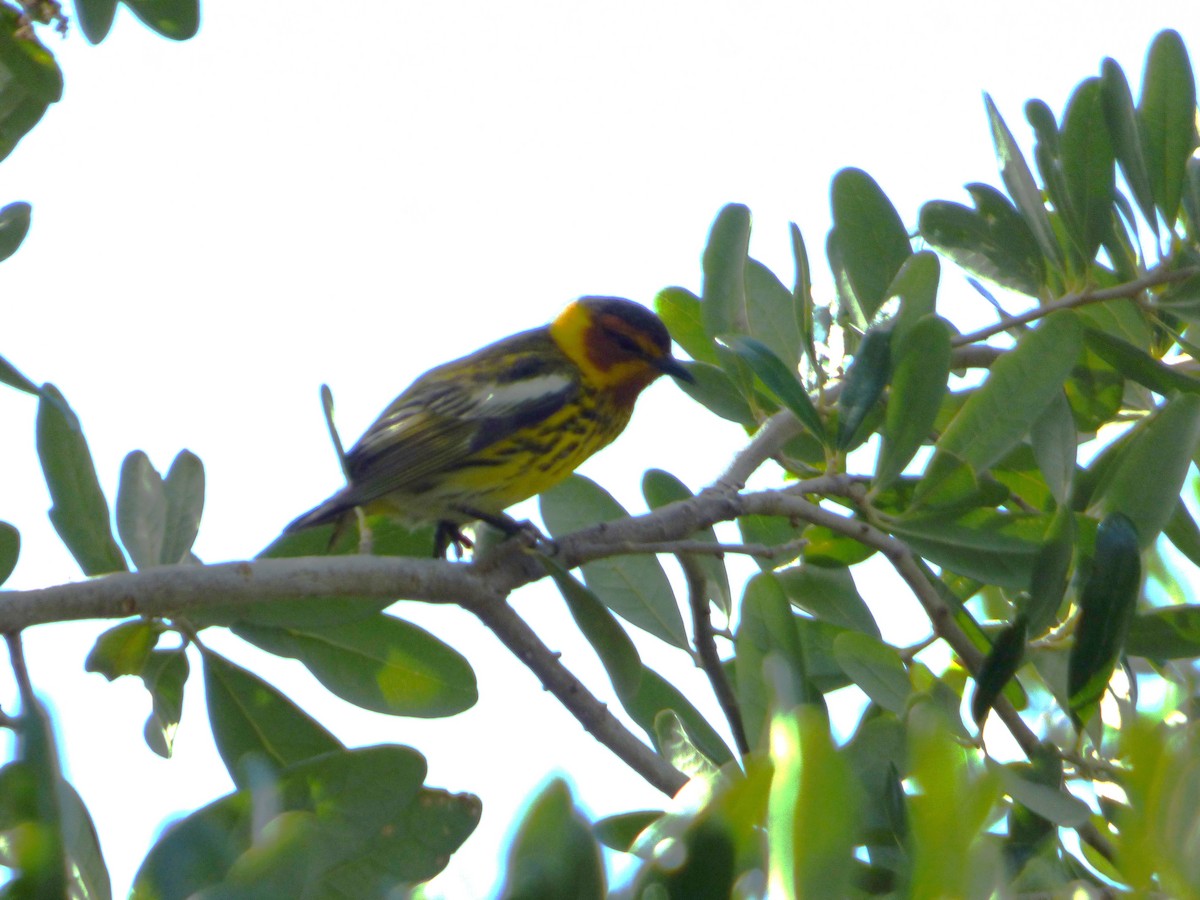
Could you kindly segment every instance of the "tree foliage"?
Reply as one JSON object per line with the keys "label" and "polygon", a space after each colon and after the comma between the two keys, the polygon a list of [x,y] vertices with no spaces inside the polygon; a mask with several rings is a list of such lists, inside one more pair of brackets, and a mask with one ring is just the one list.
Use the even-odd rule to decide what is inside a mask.
{"label": "tree foliage", "polygon": [[[387,610],[397,598],[459,604],[482,620],[594,736],[664,793],[662,806],[588,823],[557,780],[532,801],[511,844],[503,897],[605,897],[602,847],[638,860],[623,897],[1064,896],[1075,890],[1189,897],[1200,882],[1200,741],[1195,723],[1200,604],[1165,601],[1146,584],[1166,582],[1186,595],[1200,552],[1189,471],[1200,450],[1200,358],[1190,329],[1200,321],[1200,178],[1194,73],[1179,35],[1165,31],[1152,42],[1137,101],[1113,59],[1075,89],[1060,120],[1040,99],[1024,107],[1035,141],[1030,162],[992,99],[984,104],[1004,188],[968,184],[969,205],[941,199],[923,205],[914,235],[869,173],[847,168],[834,178],[827,257],[837,296],[814,297],[807,243],[793,225],[793,286],[750,256],[751,211],[734,203],[719,212],[702,255],[702,292],[666,287],[655,307],[691,360],[691,397],[747,430],[746,448],[698,494],[663,470],[645,473],[646,514],[631,515],[598,485],[576,476],[540,498],[551,543],[480,542],[470,563],[428,560],[432,533],[373,518],[369,557],[354,529],[284,536],[249,563],[204,567],[191,552],[203,512],[204,466],[185,450],[163,476],[139,450],[128,454],[114,503],[101,492],[80,421],[53,385],[38,386],[0,358],[0,381],[37,399],[37,446],[59,537],[91,582],[0,594],[0,619],[21,693],[21,710],[0,720],[16,737],[13,757],[0,771],[0,861],[14,871],[6,896],[111,896],[108,876],[85,803],[63,778],[45,709],[22,663],[22,628],[83,617],[121,620],[98,636],[86,668],[110,678],[142,678],[151,699],[145,742],[168,757],[193,665],[200,664],[214,741],[237,789],[174,824],[148,852],[133,889],[137,898],[269,896],[372,897],[419,885],[442,869],[479,820],[479,799],[425,786],[425,759],[411,747],[350,748],[278,688],[207,647],[204,631],[222,627],[266,652],[300,660],[331,693],[368,710],[396,716],[451,717],[475,704],[478,661]],[[0,156],[7,154],[61,92],[61,77],[25,10],[1,6]],[[600,659],[636,735],[609,712],[506,603],[513,589],[549,579]],[[928,640],[897,647],[883,637],[860,566],[871,559],[891,567],[928,616]],[[708,676],[725,720],[710,722],[678,688],[640,659],[630,627],[694,655]],[[944,262],[965,273],[997,309],[994,324],[963,334],[938,299]],[[127,1],[143,22],[171,39],[196,33],[197,3]],[[826,710],[851,687],[866,700],[850,739],[835,741]],[[0,209],[0,259],[16,251],[30,224],[28,203]],[[110,30],[116,0],[86,0],[76,8],[83,33],[95,43]],[[0,521],[0,582],[11,574],[21,549],[18,528]],[[731,583],[724,558],[748,553],[760,570],[740,586]],[[678,596],[660,557],[676,556],[685,578]],[[736,523],[744,543],[720,542],[720,523]],[[755,472],[772,486],[746,489]],[[53,3],[36,20],[57,21]]]}

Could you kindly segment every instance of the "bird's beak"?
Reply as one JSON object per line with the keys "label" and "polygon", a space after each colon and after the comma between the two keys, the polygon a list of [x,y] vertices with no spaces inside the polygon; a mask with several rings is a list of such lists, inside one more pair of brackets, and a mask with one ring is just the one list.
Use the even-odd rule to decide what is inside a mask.
{"label": "bird's beak", "polygon": [[681,381],[689,383],[695,383],[695,378],[684,366],[680,361],[671,356],[667,355],[655,360],[653,364],[660,372],[671,376]]}

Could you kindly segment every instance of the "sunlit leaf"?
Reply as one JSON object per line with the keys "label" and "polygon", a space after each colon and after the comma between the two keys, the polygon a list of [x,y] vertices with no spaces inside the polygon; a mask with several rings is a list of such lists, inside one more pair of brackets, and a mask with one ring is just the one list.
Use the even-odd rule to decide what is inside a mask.
{"label": "sunlit leaf", "polygon": [[869,323],[886,298],[887,291],[897,273],[912,252],[907,230],[894,206],[871,176],[859,169],[847,168],[838,172],[832,183],[832,215],[842,263],[865,322]]}

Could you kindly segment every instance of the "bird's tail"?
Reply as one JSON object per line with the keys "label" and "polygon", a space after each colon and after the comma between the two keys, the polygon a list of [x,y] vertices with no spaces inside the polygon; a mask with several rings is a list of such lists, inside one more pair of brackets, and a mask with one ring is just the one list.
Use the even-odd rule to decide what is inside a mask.
{"label": "bird's tail", "polygon": [[353,498],[349,496],[349,489],[344,489],[312,509],[296,518],[283,529],[283,533],[291,533],[317,526],[341,521],[357,504]]}

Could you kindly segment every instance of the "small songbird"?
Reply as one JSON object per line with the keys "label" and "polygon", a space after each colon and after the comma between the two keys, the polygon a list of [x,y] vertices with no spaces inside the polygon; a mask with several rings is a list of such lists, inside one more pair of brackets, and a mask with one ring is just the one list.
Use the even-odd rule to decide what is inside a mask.
{"label": "small songbird", "polygon": [[413,523],[436,522],[435,555],[441,557],[449,545],[470,546],[460,527],[478,519],[511,531],[515,523],[503,513],[507,507],[553,487],[623,431],[642,390],[664,373],[691,383],[694,378],[671,353],[671,339],[662,321],[645,307],[621,298],[584,297],[570,304],[550,325],[513,335],[425,373],[393,401],[345,456],[348,485],[286,527],[288,532],[341,520],[357,506],[368,512],[387,512]]}

